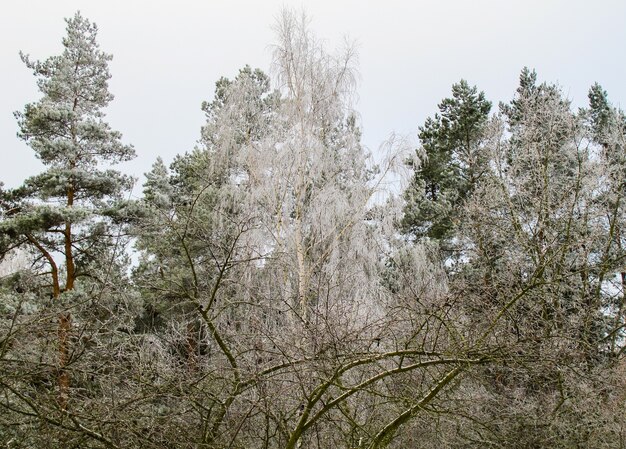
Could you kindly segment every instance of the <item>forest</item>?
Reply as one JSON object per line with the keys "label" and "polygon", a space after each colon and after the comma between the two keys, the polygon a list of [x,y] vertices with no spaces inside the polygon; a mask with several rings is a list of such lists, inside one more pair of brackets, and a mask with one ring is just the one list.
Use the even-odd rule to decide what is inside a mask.
{"label": "forest", "polygon": [[21,138],[45,167],[15,188],[0,187],[0,446],[8,448],[204,448],[223,449],[368,448],[626,448],[626,117],[599,84],[590,85],[587,107],[575,109],[559,85],[539,81],[536,71],[523,67],[511,99],[494,106],[482,90],[460,79],[419,129],[419,144],[410,148],[393,138],[375,155],[362,145],[360,115],[354,108],[358,75],[354,47],[329,52],[301,14],[286,9],[277,19],[272,66],[266,71],[248,66],[216,82],[213,96],[201,104],[205,118],[196,146],[167,164],[159,157],[141,180],[123,174],[124,163],[135,157],[135,148],[106,122],[105,109],[111,101],[109,55],[98,46],[96,25],[79,13],[68,19],[62,53],[39,62],[22,53],[22,60],[35,76],[40,98],[14,114]]}

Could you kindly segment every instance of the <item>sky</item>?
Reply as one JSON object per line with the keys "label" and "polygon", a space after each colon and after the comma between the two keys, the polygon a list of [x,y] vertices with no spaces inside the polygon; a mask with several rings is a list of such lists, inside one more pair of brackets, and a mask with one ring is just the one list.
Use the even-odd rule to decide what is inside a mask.
{"label": "sky", "polygon": [[32,150],[16,137],[17,127],[13,112],[40,98],[33,75],[20,60],[19,50],[41,60],[62,52],[61,40],[65,33],[64,17],[72,17],[77,10],[99,26],[98,40],[102,50],[112,54],[110,90],[116,97],[106,110],[106,120],[136,148],[137,158],[118,167],[143,182],[143,175],[159,155],[167,162],[195,146],[204,117],[199,105],[212,98],[215,82],[222,76],[233,78],[245,64],[270,72],[272,45],[276,42],[273,27],[283,6],[306,10],[313,31],[331,50],[341,47],[346,38],[357,43],[360,78],[356,108],[361,119],[364,145],[374,153],[392,133],[406,137],[417,146],[417,127],[437,111],[437,104],[450,94],[451,85],[463,78],[483,91],[494,104],[512,99],[523,66],[536,69],[540,81],[557,82],[575,106],[585,106],[588,87],[599,81],[615,105],[626,106],[626,2],[622,0],[418,0],[410,1],[318,0],[314,2],[260,0],[107,0],[10,0],[3,4],[0,26],[0,178],[6,187],[16,187],[27,177],[43,170]]}

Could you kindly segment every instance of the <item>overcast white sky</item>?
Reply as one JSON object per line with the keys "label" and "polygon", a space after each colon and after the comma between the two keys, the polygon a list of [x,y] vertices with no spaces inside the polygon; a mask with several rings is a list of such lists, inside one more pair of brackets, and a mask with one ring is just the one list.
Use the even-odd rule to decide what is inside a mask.
{"label": "overcast white sky", "polygon": [[368,2],[361,0],[319,0],[315,2],[240,0],[107,0],[14,0],[3,3],[0,27],[0,179],[9,187],[17,186],[24,178],[41,170],[31,150],[16,138],[17,125],[12,111],[22,110],[25,104],[39,98],[33,75],[19,60],[19,49],[39,60],[60,52],[65,29],[64,17],[72,16],[76,10],[98,24],[101,49],[112,54],[110,90],[116,97],[107,110],[107,121],[124,135],[124,141],[136,147],[138,159],[119,168],[140,178],[159,154],[168,162],[177,154],[194,148],[203,119],[200,103],[211,98],[216,80],[221,76],[233,77],[245,63],[268,71],[274,37],[271,28],[282,6],[305,7],[312,20],[312,30],[332,48],[340,45],[345,35],[358,43],[361,80],[357,107],[362,119],[365,145],[373,152],[392,131],[415,138],[418,125],[435,112],[437,103],[449,94],[451,85],[463,77],[483,90],[494,104],[512,98],[522,66],[536,68],[540,79],[559,83],[575,105],[584,105],[588,88],[595,80],[602,84],[614,104],[626,104],[626,2],[622,0],[432,0]]}

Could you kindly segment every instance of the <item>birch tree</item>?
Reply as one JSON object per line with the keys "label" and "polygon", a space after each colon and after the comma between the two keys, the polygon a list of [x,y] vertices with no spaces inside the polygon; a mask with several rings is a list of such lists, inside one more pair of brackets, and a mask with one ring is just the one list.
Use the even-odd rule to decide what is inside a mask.
{"label": "birch tree", "polygon": [[[142,199],[135,202],[122,200],[131,180],[107,166],[130,158],[134,153],[105,122],[102,110],[112,98],[107,89],[109,56],[96,47],[96,27],[78,14],[69,21],[64,54],[39,63],[23,58],[38,76],[43,98],[17,114],[22,136],[48,168],[16,189],[0,190],[0,241],[6,269],[14,253],[27,262],[0,278],[0,441],[8,447],[269,448],[611,447],[626,439],[624,401],[624,117],[598,84],[590,90],[590,108],[575,112],[557,85],[538,83],[536,73],[524,69],[514,99],[492,116],[485,95],[461,80],[420,130],[421,162],[404,197],[379,196],[394,163],[406,160],[399,151],[378,167],[361,141],[361,123],[355,107],[357,53],[350,44],[333,53],[315,36],[306,16],[286,9],[277,20],[271,75],[246,66],[232,77],[218,79],[212,98],[201,104],[205,117],[196,147],[168,165],[159,157],[145,177]],[[123,247],[126,233],[132,234],[138,260],[128,277]]]}
{"label": "birch tree", "polygon": [[[393,245],[395,209],[370,204],[379,180],[361,143],[357,116],[351,105],[355,76],[352,50],[331,56],[311,34],[306,19],[287,10],[277,24],[279,40],[275,50],[276,93],[267,88],[266,76],[246,68],[233,80],[219,80],[213,101],[204,104],[207,117],[198,151],[175,162],[169,182],[162,183],[167,170],[158,162],[148,179],[146,199],[156,206],[154,237],[146,233],[145,250],[157,258],[147,260],[152,294],[159,299],[173,291],[177,301],[195,306],[187,311],[195,314],[206,330],[195,342],[206,349],[196,352],[194,370],[176,378],[181,392],[193,385],[192,391],[179,395],[180,407],[163,398],[172,414],[197,424],[185,432],[191,444],[242,445],[248,447],[323,447],[348,441],[355,445],[380,447],[393,439],[420,407],[434,400],[460,372],[460,366],[479,362],[480,358],[445,349],[445,332],[415,342],[412,338],[445,297],[427,289],[425,280],[414,286],[433,310],[416,309],[408,287],[404,301],[397,301],[379,280],[385,256],[380,251]],[[400,394],[402,374],[421,373],[420,387],[408,413]],[[420,251],[411,252],[404,276],[411,278],[409,267],[419,268],[425,279],[429,265]],[[378,400],[378,394],[394,397],[393,401]],[[164,354],[158,364],[169,363]]]}

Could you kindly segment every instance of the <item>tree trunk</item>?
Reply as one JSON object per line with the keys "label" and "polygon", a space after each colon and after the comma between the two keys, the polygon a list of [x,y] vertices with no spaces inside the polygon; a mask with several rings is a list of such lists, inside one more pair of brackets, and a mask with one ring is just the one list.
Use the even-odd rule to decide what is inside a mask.
{"label": "tree trunk", "polygon": [[[66,410],[69,397],[70,377],[67,367],[69,363],[70,353],[71,315],[69,311],[64,311],[59,314],[58,321],[59,367],[58,383],[59,387],[59,402],[62,410]],[[75,267],[73,258],[72,237],[72,225],[69,221],[65,223],[64,239],[65,243],[66,281],[65,291],[70,291],[74,289],[75,271]],[[74,191],[73,187],[69,187],[67,193],[67,206],[72,208],[74,200]]]}

